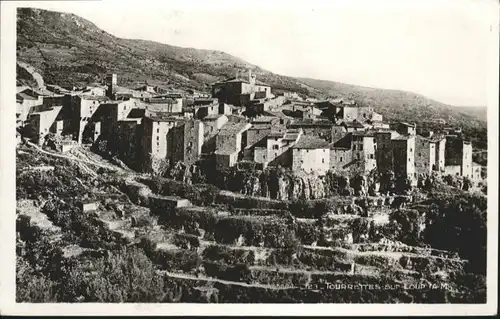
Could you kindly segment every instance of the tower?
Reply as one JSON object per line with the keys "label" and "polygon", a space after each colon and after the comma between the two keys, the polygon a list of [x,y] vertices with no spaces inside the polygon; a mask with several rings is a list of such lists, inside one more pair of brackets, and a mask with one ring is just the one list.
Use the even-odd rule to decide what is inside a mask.
{"label": "tower", "polygon": [[111,73],[106,75],[106,83],[105,83],[107,86],[106,96],[112,99],[114,89],[116,88],[117,84],[117,75],[115,74],[111,74]]}

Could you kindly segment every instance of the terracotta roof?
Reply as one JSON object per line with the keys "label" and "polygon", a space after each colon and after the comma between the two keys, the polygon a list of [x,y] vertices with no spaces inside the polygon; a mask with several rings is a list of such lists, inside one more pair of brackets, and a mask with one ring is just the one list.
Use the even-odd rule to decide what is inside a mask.
{"label": "terracotta roof", "polygon": [[314,136],[306,135],[302,135],[298,142],[293,147],[293,148],[298,149],[318,149],[329,148],[329,143],[326,141],[320,138]]}

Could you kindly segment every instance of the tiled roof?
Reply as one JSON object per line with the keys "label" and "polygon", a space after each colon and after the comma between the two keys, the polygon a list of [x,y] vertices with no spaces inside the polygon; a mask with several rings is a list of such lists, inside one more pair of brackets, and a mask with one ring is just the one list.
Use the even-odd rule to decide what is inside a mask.
{"label": "tiled roof", "polygon": [[329,143],[326,141],[320,138],[314,136],[306,135],[302,135],[298,142],[293,147],[293,148],[298,149],[316,149],[329,148]]}
{"label": "tiled roof", "polygon": [[145,116],[145,109],[135,108],[131,110],[130,111],[127,116],[127,118],[141,118]]}
{"label": "tiled roof", "polygon": [[272,123],[273,120],[277,120],[279,118],[272,116],[261,116],[254,118],[251,123]]}
{"label": "tiled roof", "polygon": [[400,135],[392,137],[391,139],[395,141],[401,141],[408,140],[412,137],[409,135],[401,135],[400,133]]}
{"label": "tiled roof", "polygon": [[218,155],[231,155],[238,152],[236,151],[238,150],[234,150],[229,148],[222,148],[224,149],[219,149],[215,151],[215,154]]}
{"label": "tiled roof", "polygon": [[37,98],[32,96],[25,93],[17,93],[16,95],[16,99],[23,100],[37,100]]}
{"label": "tiled roof", "polygon": [[214,121],[226,115],[220,114],[211,114],[206,116],[201,120],[206,121]]}
{"label": "tiled roof", "polygon": [[331,126],[335,125],[330,121],[328,120],[297,120],[292,123],[291,124],[292,127],[303,126]]}
{"label": "tiled roof", "polygon": [[230,135],[235,135],[247,129],[250,125],[251,124],[246,123],[242,122],[244,123],[229,123],[222,127],[219,133],[219,135],[227,136]]}
{"label": "tiled roof", "polygon": [[329,145],[331,149],[339,148],[346,149],[350,149],[352,144],[352,134],[348,134],[346,135],[337,141]]}
{"label": "tiled roof", "polygon": [[271,124],[252,124],[252,126],[248,129],[251,130],[262,130],[271,129]]}
{"label": "tiled roof", "polygon": [[105,101],[110,101],[110,99],[108,97],[104,96],[100,96],[84,95],[80,95],[81,99],[87,100],[100,101],[104,102]]}
{"label": "tiled roof", "polygon": [[358,128],[362,128],[364,127],[362,123],[359,122],[354,120],[355,121],[345,121],[344,120],[343,125],[347,127]]}

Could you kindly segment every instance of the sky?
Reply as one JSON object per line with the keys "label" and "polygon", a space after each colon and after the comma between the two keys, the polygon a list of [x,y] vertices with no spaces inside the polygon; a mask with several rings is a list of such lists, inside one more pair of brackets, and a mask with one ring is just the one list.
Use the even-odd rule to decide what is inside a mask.
{"label": "sky", "polygon": [[483,106],[487,104],[487,84],[492,54],[491,8],[498,10],[490,1],[441,0],[427,1],[386,0],[314,1],[243,1],[236,3],[225,1],[143,1],[126,2],[108,1],[85,1],[21,2],[21,5],[74,13],[96,24],[100,28],[118,37],[144,39],[180,46],[224,51],[275,73],[299,77],[307,77],[372,87],[412,91],[451,105]]}

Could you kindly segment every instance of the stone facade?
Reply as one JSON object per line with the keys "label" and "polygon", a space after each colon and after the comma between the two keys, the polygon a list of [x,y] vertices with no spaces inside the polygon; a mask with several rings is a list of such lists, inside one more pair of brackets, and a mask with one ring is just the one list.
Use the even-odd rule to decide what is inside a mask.
{"label": "stone facade", "polygon": [[433,171],[437,170],[436,159],[436,143],[429,139],[417,135],[415,141],[415,170],[417,174],[429,174]]}
{"label": "stone facade", "polygon": [[393,151],[393,169],[396,176],[400,175],[401,176],[405,175],[413,181],[416,181],[415,160],[415,136],[402,136],[391,141]]}

